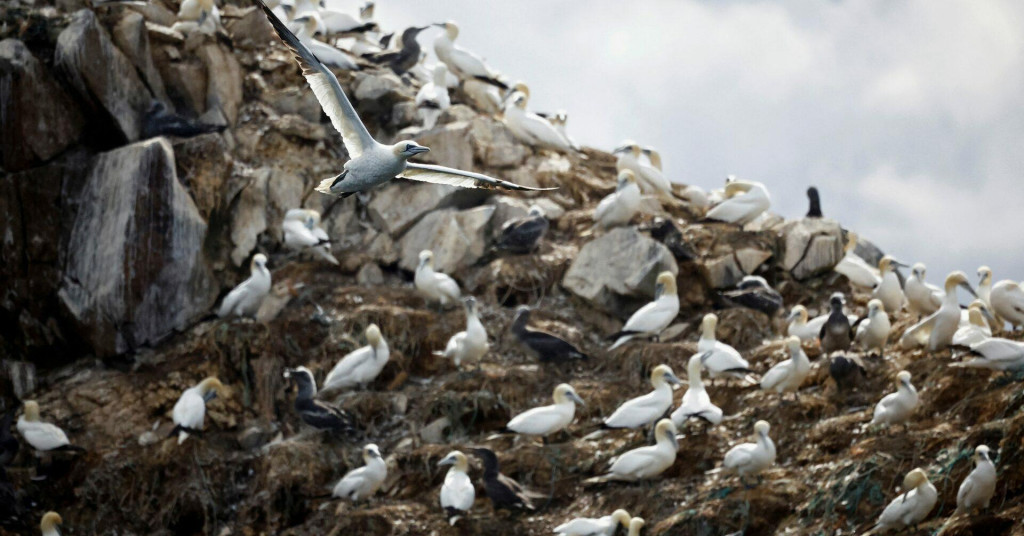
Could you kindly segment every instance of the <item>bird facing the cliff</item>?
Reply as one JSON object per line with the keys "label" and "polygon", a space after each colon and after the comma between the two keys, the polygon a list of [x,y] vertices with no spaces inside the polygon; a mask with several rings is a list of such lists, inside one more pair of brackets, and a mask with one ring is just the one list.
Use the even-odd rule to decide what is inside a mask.
{"label": "bird facing the cliff", "polygon": [[558,363],[589,359],[587,355],[580,351],[576,346],[561,338],[545,331],[534,329],[528,327],[531,311],[528,306],[519,306],[510,330],[521,344],[538,357],[541,362],[554,362]]}
{"label": "bird facing the cliff", "polygon": [[409,158],[430,150],[412,141],[401,141],[390,146],[379,143],[372,137],[343,90],[337,78],[261,0],[254,0],[264,11],[277,34],[293,53],[302,70],[303,74],[324,111],[340,134],[350,158],[339,175],[323,180],[316,189],[322,193],[344,197],[378,186],[399,177],[413,180],[471,188],[502,188],[516,190],[547,190],[523,186],[480,174],[441,166],[412,163],[408,162]]}
{"label": "bird facing the cliff", "polygon": [[327,405],[320,401],[313,398],[317,392],[315,379],[312,373],[308,368],[301,366],[294,369],[285,369],[284,377],[295,381],[298,391],[294,404],[294,408],[303,422],[319,430],[327,430],[338,433],[350,433],[355,430],[354,419],[347,412]]}
{"label": "bird facing the cliff", "polygon": [[207,377],[198,384],[184,391],[172,409],[172,417],[175,425],[168,435],[168,437],[178,434],[178,445],[183,444],[190,434],[201,435],[205,417],[206,404],[214,399],[220,393],[226,392],[225,388],[217,377]]}
{"label": "bird facing the cliff", "polygon": [[358,502],[375,494],[384,482],[387,476],[387,465],[377,445],[371,443],[362,448],[362,458],[365,465],[350,471],[336,484],[332,491],[332,496]]}
{"label": "bird facing the cliff", "polygon": [[322,387],[324,391],[335,389],[345,389],[358,386],[363,388],[380,374],[390,357],[389,347],[380,330],[376,324],[370,324],[365,331],[365,336],[368,344],[346,355],[333,367],[324,380]]}
{"label": "bird facing the cliff", "polygon": [[492,450],[485,448],[474,448],[473,453],[482,459],[484,468],[484,486],[487,496],[491,499],[493,508],[497,510],[501,509],[512,510],[535,510],[532,501],[544,497],[544,495],[529,490],[513,479],[501,473],[498,458]]}
{"label": "bird facing the cliff", "polygon": [[72,445],[64,431],[57,426],[40,420],[40,408],[36,401],[30,400],[24,402],[23,413],[17,422],[16,428],[28,444],[38,451],[43,452],[57,450],[84,451],[83,448]]}
{"label": "bird facing the cliff", "polygon": [[658,274],[655,290],[654,300],[636,311],[629,319],[620,331],[607,338],[616,340],[609,350],[614,350],[636,337],[652,337],[657,338],[664,329],[668,327],[678,314],[679,308],[679,300],[675,275],[668,271]]}

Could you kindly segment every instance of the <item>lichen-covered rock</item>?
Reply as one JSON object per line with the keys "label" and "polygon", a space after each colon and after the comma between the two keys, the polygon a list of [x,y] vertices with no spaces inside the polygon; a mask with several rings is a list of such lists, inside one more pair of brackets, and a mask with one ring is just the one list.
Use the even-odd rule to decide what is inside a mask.
{"label": "lichen-covered rock", "polygon": [[447,273],[451,273],[471,265],[481,258],[487,249],[486,230],[495,209],[491,206],[484,206],[462,211],[447,209],[431,212],[410,229],[400,240],[400,254],[399,267],[410,271],[415,270],[419,262],[418,255],[424,248],[434,251],[434,266],[436,270]]}
{"label": "lichen-covered rock", "polygon": [[835,221],[828,219],[811,218],[787,222],[779,229],[782,267],[791,272],[795,278],[802,279],[831,270],[843,257],[843,241],[840,227]]}

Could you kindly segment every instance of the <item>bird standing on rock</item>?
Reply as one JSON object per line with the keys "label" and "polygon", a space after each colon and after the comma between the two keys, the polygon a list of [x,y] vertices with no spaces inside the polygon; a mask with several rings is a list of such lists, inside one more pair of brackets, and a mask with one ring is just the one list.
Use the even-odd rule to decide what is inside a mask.
{"label": "bird standing on rock", "polygon": [[294,369],[286,369],[283,376],[287,379],[292,379],[296,384],[298,390],[294,404],[294,408],[303,422],[319,430],[325,430],[338,433],[351,433],[355,431],[353,418],[345,411],[329,406],[314,398],[317,392],[315,379],[311,371],[303,365]]}
{"label": "bird standing on rock", "polygon": [[678,314],[679,308],[679,300],[675,277],[671,272],[666,271],[659,274],[656,282],[654,300],[636,311],[629,319],[620,331],[607,338],[616,340],[609,350],[613,350],[625,344],[636,337],[650,337],[657,338],[664,329],[668,327]]}
{"label": "bird standing on rock", "polygon": [[840,351],[847,351],[851,345],[852,337],[852,328],[849,319],[843,310],[845,299],[841,293],[835,293],[829,299],[830,313],[819,333],[819,340],[822,351],[827,355]]}
{"label": "bird standing on rock", "polygon": [[498,458],[492,450],[485,448],[474,448],[473,453],[480,457],[484,466],[484,476],[483,476],[485,492],[492,502],[494,510],[504,509],[509,510],[534,510],[533,500],[544,498],[544,495],[529,490],[513,479],[501,473]]}
{"label": "bird standing on rock", "polygon": [[59,450],[84,451],[85,449],[72,445],[64,431],[57,426],[40,420],[40,408],[36,401],[30,400],[23,403],[23,415],[18,419],[16,427],[18,431],[28,444],[37,451],[44,452]]}
{"label": "bird standing on rock", "polygon": [[466,330],[457,333],[450,338],[443,352],[434,352],[434,355],[441,356],[452,360],[456,367],[461,369],[463,363],[475,363],[479,370],[480,360],[489,349],[486,331],[478,316],[477,301],[472,297],[467,297],[464,301],[466,313]]}
{"label": "bird standing on rock", "polygon": [[251,275],[226,295],[222,302],[217,314],[219,317],[234,316],[254,318],[271,288],[271,272],[266,268],[267,257],[261,253],[257,253],[253,258],[250,265]]}
{"label": "bird standing on rock", "polygon": [[433,266],[434,254],[429,250],[422,250],[419,255],[419,263],[415,272],[414,281],[415,288],[429,300],[436,301],[443,307],[459,299],[461,294],[458,284],[449,275],[435,271]]}
{"label": "bird standing on rock", "polygon": [[215,377],[207,377],[198,384],[184,391],[175,405],[172,412],[173,421],[175,425],[168,435],[168,437],[178,434],[178,445],[183,444],[190,434],[201,435],[206,413],[206,404],[216,398],[219,392],[227,392],[219,379]]}
{"label": "bird standing on rock", "polygon": [[362,450],[362,459],[366,465],[349,471],[334,487],[331,494],[335,497],[347,499],[353,502],[357,502],[370,497],[377,492],[387,477],[387,465],[377,445],[371,443],[366,445]]}
{"label": "bird standing on rock", "polygon": [[531,205],[527,215],[521,218],[515,218],[506,222],[502,227],[498,238],[494,246],[495,249],[515,254],[524,254],[535,251],[549,228],[549,222],[545,215],[544,211],[539,205]]}
{"label": "bird standing on rock", "polygon": [[324,380],[322,390],[343,389],[357,386],[363,388],[380,374],[390,357],[389,347],[376,324],[370,324],[365,331],[365,336],[368,344],[344,356],[332,369]]}
{"label": "bird standing on rock", "polygon": [[589,357],[572,344],[553,334],[528,327],[531,311],[528,306],[520,306],[513,320],[510,330],[519,342],[524,346],[542,362],[546,363],[557,362],[555,363],[589,359]]}
{"label": "bird standing on rock", "polygon": [[807,193],[809,204],[809,210],[805,217],[808,218],[822,218],[823,214],[821,210],[819,193],[816,187],[808,187]]}

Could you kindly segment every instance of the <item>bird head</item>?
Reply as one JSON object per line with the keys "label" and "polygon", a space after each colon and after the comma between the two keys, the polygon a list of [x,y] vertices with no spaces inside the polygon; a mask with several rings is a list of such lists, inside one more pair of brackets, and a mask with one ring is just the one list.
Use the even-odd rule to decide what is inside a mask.
{"label": "bird head", "polygon": [[261,271],[266,269],[267,257],[263,253],[258,253],[253,256],[250,267],[252,272]]}
{"label": "bird head", "polygon": [[639,535],[640,531],[645,525],[645,519],[638,517],[634,517],[629,521],[629,525],[628,527],[630,535]]}
{"label": "bird head", "polygon": [[466,457],[462,452],[456,450],[451,452],[444,458],[438,462],[438,466],[446,466],[450,465],[455,467],[460,470],[465,471],[468,467],[468,461]]}
{"label": "bird head", "polygon": [[651,374],[651,383],[656,387],[663,381],[673,385],[680,385],[681,383],[680,379],[676,376],[672,370],[668,365],[662,364],[654,368]]}
{"label": "bird head", "polygon": [[544,209],[540,206],[536,204],[534,204],[529,207],[528,212],[528,216],[535,217],[544,217],[545,213]]}
{"label": "bird head", "polygon": [[911,375],[909,371],[903,370],[898,373],[897,378],[897,386],[901,385],[909,388],[912,387],[911,382]]}
{"label": "bird head", "polygon": [[911,270],[911,274],[919,279],[923,281],[925,278],[926,270],[926,266],[922,263],[915,263]]}
{"label": "bird head", "polygon": [[668,271],[664,271],[659,274],[656,281],[655,296],[660,297],[664,295],[674,295],[678,293],[675,275]]}
{"label": "bird head", "polygon": [[659,439],[664,438],[670,441],[676,450],[678,450],[678,440],[676,436],[677,430],[675,426],[670,419],[661,419],[657,424],[655,430],[655,436]]}
{"label": "bird head", "polygon": [[857,241],[858,237],[856,233],[852,232],[847,232],[847,241],[844,247],[844,254],[852,251],[856,249]]}
{"label": "bird head", "polygon": [[708,313],[703,317],[702,324],[702,333],[705,338],[714,338],[717,326],[718,318],[714,313]]}
{"label": "bird head", "polygon": [[52,531],[55,531],[57,526],[62,524],[62,519],[60,515],[52,510],[44,514],[41,521],[40,526],[41,531],[45,534]]}
{"label": "bird head", "polygon": [[873,299],[868,302],[868,317],[870,317],[882,310],[883,310],[883,305],[880,299]]}
{"label": "bird head", "polygon": [[801,341],[799,337],[795,336],[791,336],[786,339],[787,346],[791,354],[795,354],[802,350]]}
{"label": "bird head", "polygon": [[767,421],[762,420],[755,422],[754,429],[755,433],[760,437],[767,438],[770,430],[770,425]]}
{"label": "bird head", "polygon": [[477,310],[477,303],[474,297],[470,296],[471,297],[465,297],[463,301],[467,314],[471,315],[475,315]]}
{"label": "bird head", "polygon": [[447,22],[434,24],[437,26],[443,28],[448,39],[454,41],[458,37],[459,33],[459,29],[455,22],[449,21]]}
{"label": "bird head", "polygon": [[38,403],[33,400],[24,401],[23,410],[23,418],[27,421],[32,422],[39,421],[40,415],[40,409]]}
{"label": "bird head", "polygon": [[830,298],[830,309],[833,311],[841,311],[845,303],[845,298],[842,293],[836,293],[833,294]]}
{"label": "bird head", "polygon": [[368,343],[372,346],[377,346],[382,340],[382,336],[381,332],[379,328],[376,324],[370,324],[365,330],[365,336]]}
{"label": "bird head", "polygon": [[392,147],[392,151],[395,156],[403,159],[407,159],[418,154],[429,152],[429,148],[418,144],[414,141],[408,140],[397,142]]}
{"label": "bird head", "polygon": [[621,145],[613,150],[613,154],[631,153],[635,157],[639,157],[642,152],[641,148],[635,141],[631,140],[624,140]]}
{"label": "bird head", "polygon": [[431,250],[422,250],[419,255],[419,264],[422,268],[424,266],[429,267],[433,267],[433,259],[434,255]]}
{"label": "bird head", "polygon": [[584,406],[587,404],[578,395],[573,387],[568,384],[560,384],[555,389],[553,397],[556,403],[561,403],[567,401],[571,401],[579,405]]}
{"label": "bird head", "polygon": [[618,509],[613,512],[611,517],[614,523],[621,525],[626,528],[630,522],[631,516],[626,510],[622,509]]}
{"label": "bird head", "polygon": [[945,292],[948,294],[954,292],[957,287],[962,288],[974,297],[978,297],[975,289],[970,284],[965,273],[961,271],[954,271],[947,276],[945,283]]}
{"label": "bird head", "polygon": [[905,476],[902,488],[908,491],[928,482],[927,474],[921,468],[915,468]]}
{"label": "bird head", "polygon": [[655,148],[648,146],[642,148],[642,153],[646,155],[650,161],[651,165],[660,171],[662,170],[662,162],[660,154]]}
{"label": "bird head", "polygon": [[987,266],[982,266],[978,268],[977,274],[980,280],[979,283],[981,285],[986,285],[991,284],[992,274],[992,270]]}
{"label": "bird head", "polygon": [[977,461],[991,461],[990,456],[990,449],[985,445],[980,445],[975,448],[974,456]]}
{"label": "bird head", "polygon": [[790,313],[786,320],[787,324],[801,318],[802,322],[806,322],[808,318],[808,314],[806,308],[802,305],[798,304],[792,308]]}
{"label": "bird head", "polygon": [[368,462],[372,459],[382,459],[382,456],[378,446],[375,444],[371,443],[364,446],[362,450],[362,456],[365,462]]}
{"label": "bird head", "polygon": [[617,178],[617,190],[621,190],[631,184],[636,184],[636,177],[633,171],[628,169],[624,169],[619,172]]}
{"label": "bird head", "polygon": [[227,396],[228,392],[227,388],[222,383],[218,378],[212,376],[204,379],[198,385],[201,396],[202,395],[208,400],[213,398],[218,395],[223,396]]}

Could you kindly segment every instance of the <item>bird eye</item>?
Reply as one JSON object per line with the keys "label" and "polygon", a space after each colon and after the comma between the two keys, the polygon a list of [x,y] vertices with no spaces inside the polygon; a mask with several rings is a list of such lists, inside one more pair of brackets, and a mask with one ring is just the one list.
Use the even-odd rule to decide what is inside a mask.
{"label": "bird eye", "polygon": [[412,149],[412,145],[411,144],[407,144],[405,151],[410,151]]}

